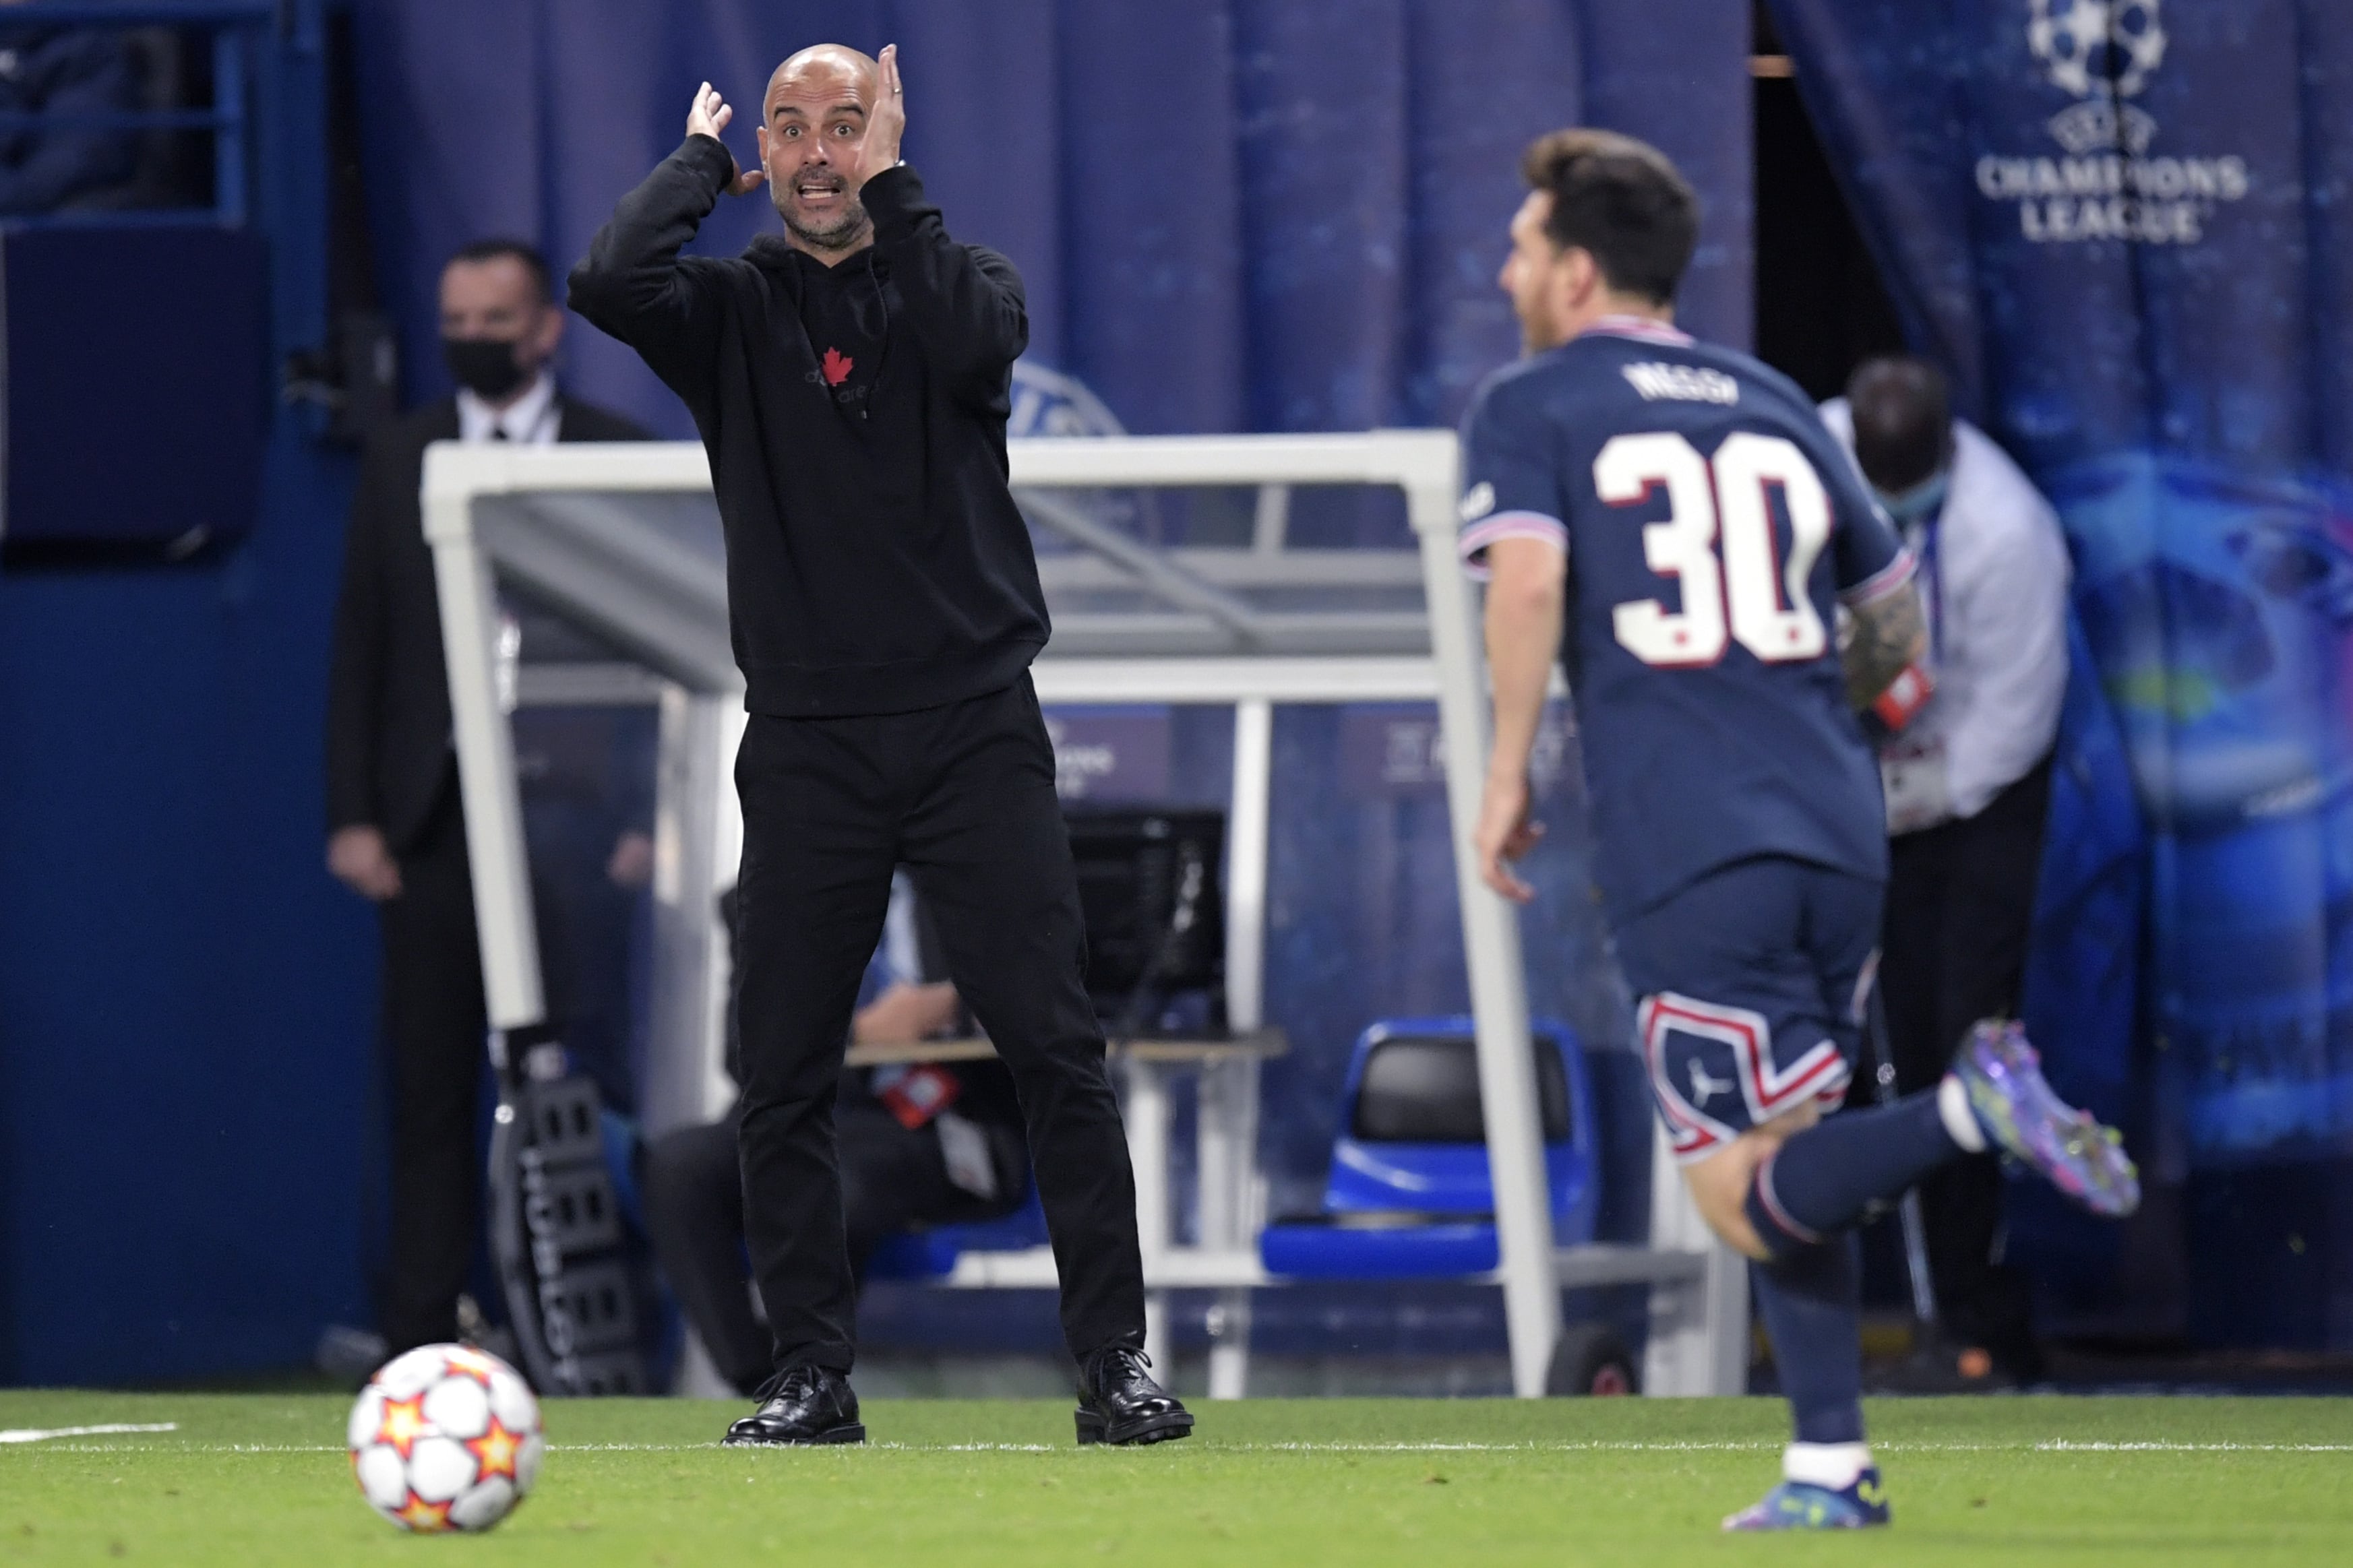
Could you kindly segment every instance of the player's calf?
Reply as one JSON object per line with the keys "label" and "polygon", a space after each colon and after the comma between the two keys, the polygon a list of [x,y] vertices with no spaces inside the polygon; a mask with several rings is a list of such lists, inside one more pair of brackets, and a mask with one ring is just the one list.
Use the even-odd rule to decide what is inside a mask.
{"label": "player's calf", "polygon": [[[1793,1144],[1821,1131],[1820,1126],[1769,1124],[1744,1134],[1717,1154],[1684,1167],[1686,1180],[1713,1231],[1752,1259],[1753,1292],[1792,1417],[1793,1440],[1784,1454],[1784,1482],[1760,1504],[1725,1521],[1727,1529],[1820,1528],[1884,1522],[1887,1516],[1864,1436],[1861,1397],[1860,1255],[1852,1235],[1800,1238],[1770,1211],[1757,1212],[1757,1184]],[[1868,1479],[1872,1502],[1855,1491]]]}
{"label": "player's calf", "polygon": [[[1778,1258],[1850,1231],[1932,1172],[1957,1159],[1998,1149],[2031,1167],[2093,1212],[2114,1215],[2130,1213],[2139,1199],[2137,1172],[2115,1131],[2061,1100],[2040,1074],[2038,1055],[2015,1023],[1989,1020],[1977,1026],[1957,1054],[1952,1070],[1937,1087],[1870,1110],[1852,1110],[1799,1131],[1759,1151],[1740,1207],[1745,1227],[1736,1231],[1712,1217],[1711,1224],[1751,1258]],[[1714,1207],[1722,1208],[1725,1182],[1711,1183]]]}
{"label": "player's calf", "polygon": [[1683,1167],[1684,1177],[1711,1230],[1753,1259],[1752,1289],[1792,1417],[1793,1440],[1784,1453],[1784,1482],[1757,1505],[1725,1521],[1727,1530],[1828,1528],[1884,1523],[1888,1516],[1863,1430],[1860,1349],[1860,1261],[1853,1236],[1800,1237],[1770,1211],[1756,1213],[1757,1183],[1791,1145],[1820,1131],[1810,1108],[1744,1133],[1719,1152]]}
{"label": "player's calf", "polygon": [[1793,1440],[1785,1452],[1783,1481],[1757,1505],[1725,1521],[1729,1531],[1852,1528],[1887,1523],[1889,1513],[1863,1431],[1860,1347],[1860,1264],[1853,1230],[1873,1209],[1943,1163],[1987,1144],[1961,1090],[1917,1095],[1894,1105],[1820,1120],[1803,1112],[1745,1132],[1717,1154],[1684,1167],[1687,1179],[1710,1228],[1753,1259],[1754,1293],[1792,1417]]}
{"label": "player's calf", "polygon": [[1967,1095],[1949,1078],[1945,1085],[1873,1110],[1852,1110],[1793,1134],[1759,1160],[1742,1199],[1742,1214],[1762,1247],[1763,1258],[1777,1258],[1846,1234],[1940,1166],[1987,1147],[1986,1136],[1969,1110]]}
{"label": "player's calf", "polygon": [[1861,1366],[1861,1274],[1858,1241],[1852,1234],[1827,1242],[1792,1248],[1752,1268],[1753,1295],[1773,1351],[1778,1377],[1792,1415],[1792,1440],[1784,1455],[1784,1484],[1841,1492],[1852,1489],[1865,1474],[1876,1475],[1864,1440]]}

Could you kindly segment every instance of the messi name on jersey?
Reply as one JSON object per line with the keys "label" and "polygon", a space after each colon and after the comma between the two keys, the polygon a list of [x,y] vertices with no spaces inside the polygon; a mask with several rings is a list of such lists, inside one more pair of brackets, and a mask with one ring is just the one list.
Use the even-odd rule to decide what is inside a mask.
{"label": "messi name on jersey", "polygon": [[1625,365],[1621,372],[1627,381],[1645,402],[1665,399],[1731,405],[1739,402],[1739,387],[1735,378],[1717,370],[1678,364],[1647,362]]}

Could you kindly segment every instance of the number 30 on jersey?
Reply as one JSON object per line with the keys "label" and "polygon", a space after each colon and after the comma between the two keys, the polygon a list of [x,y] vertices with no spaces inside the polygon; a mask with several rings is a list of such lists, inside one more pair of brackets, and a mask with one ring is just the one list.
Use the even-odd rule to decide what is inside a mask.
{"label": "number 30 on jersey", "polygon": [[[1671,612],[1656,598],[1622,602],[1611,611],[1616,639],[1644,663],[1662,668],[1705,667],[1718,662],[1734,638],[1762,662],[1797,662],[1820,658],[1829,643],[1807,585],[1832,527],[1828,498],[1817,473],[1801,450],[1788,439],[1739,431],[1724,439],[1711,462],[1677,432],[1657,432],[1615,437],[1603,447],[1593,466],[1599,499],[1610,505],[1641,504],[1655,488],[1665,491],[1670,515],[1642,530],[1645,561],[1653,574],[1678,579],[1682,608]],[[1767,487],[1779,487],[1792,531],[1788,559],[1778,560]]]}

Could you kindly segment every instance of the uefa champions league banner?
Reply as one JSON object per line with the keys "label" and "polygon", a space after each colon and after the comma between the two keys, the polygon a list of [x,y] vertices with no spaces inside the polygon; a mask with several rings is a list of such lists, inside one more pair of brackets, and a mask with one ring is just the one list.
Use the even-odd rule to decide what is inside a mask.
{"label": "uefa champions league banner", "polygon": [[[2353,658],[2353,7],[2334,0],[1775,0],[1807,99],[1918,342],[1956,370],[1967,405],[2030,466],[2063,512],[2076,562],[2076,605],[2147,832],[2148,960],[2143,990],[2158,1179],[2339,1156],[2353,1142],[2353,774],[2348,742],[2348,658]],[[2087,873],[2056,831],[2045,901],[2079,890]]]}

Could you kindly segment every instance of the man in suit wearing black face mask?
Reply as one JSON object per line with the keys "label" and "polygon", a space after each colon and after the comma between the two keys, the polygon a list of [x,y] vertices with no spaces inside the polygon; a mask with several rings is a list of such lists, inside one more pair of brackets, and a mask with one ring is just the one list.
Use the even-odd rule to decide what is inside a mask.
{"label": "man in suit wearing black face mask", "polygon": [[[476,1121],[487,1028],[433,566],[422,531],[419,493],[424,449],[437,440],[525,442],[644,440],[647,432],[620,416],[559,395],[551,365],[565,325],[543,257],[521,241],[491,239],[467,246],[446,264],[438,295],[444,353],[457,391],[377,432],[368,445],[352,509],[335,629],[327,729],[328,869],[378,909],[382,931],[382,1026],[392,1075],[392,1239],[379,1310],[389,1352],[452,1339],[480,1214]],[[607,873],[621,882],[641,882],[652,858],[650,840],[632,831],[616,844]]]}

